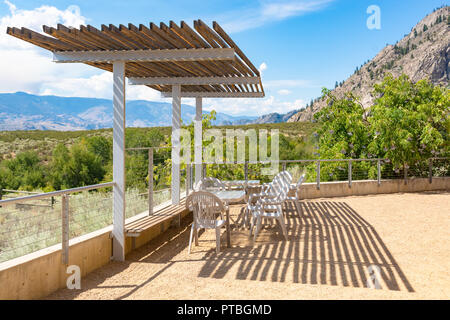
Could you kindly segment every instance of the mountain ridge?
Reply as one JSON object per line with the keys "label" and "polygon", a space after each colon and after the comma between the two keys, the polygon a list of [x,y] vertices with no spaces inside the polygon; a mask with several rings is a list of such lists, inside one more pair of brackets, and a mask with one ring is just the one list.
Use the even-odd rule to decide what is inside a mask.
{"label": "mountain ridge", "polygon": [[[366,108],[373,104],[372,90],[374,83],[380,83],[386,74],[390,73],[396,77],[404,73],[409,76],[411,80],[415,82],[422,79],[428,79],[435,85],[449,86],[450,74],[450,6],[444,6],[427,15],[412,28],[410,33],[393,45],[387,45],[371,60],[361,66],[346,80],[338,84],[331,92],[338,98],[343,98],[345,93],[350,91],[360,98],[361,104]],[[288,118],[288,122],[310,121],[315,113],[321,110],[326,104],[325,100],[317,97],[311,105]]]}
{"label": "mountain ridge", "polygon": [[[62,131],[100,129],[112,127],[112,100],[106,99],[72,97],[44,96],[34,95],[23,92],[14,93],[0,93],[0,131],[23,130],[58,130]],[[127,127],[171,126],[171,104],[164,102],[155,102],[143,100],[128,100],[127,105]],[[233,116],[223,113],[216,113],[215,125],[228,125],[240,122],[253,122],[258,117],[244,116]],[[195,116],[195,107],[188,105],[182,104],[182,119],[184,123],[190,123]]]}

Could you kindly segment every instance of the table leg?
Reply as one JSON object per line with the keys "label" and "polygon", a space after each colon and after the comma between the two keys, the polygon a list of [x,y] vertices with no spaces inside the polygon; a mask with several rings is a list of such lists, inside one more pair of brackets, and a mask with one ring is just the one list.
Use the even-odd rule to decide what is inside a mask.
{"label": "table leg", "polygon": [[227,242],[227,247],[230,248],[231,246],[231,242],[230,235],[231,237],[230,225],[230,219],[229,208],[227,208],[226,213],[226,224]]}

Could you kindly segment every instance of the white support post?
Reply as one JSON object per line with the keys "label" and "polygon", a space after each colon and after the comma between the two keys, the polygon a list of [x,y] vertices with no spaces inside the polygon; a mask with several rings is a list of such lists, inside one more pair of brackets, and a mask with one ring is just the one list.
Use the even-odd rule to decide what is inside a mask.
{"label": "white support post", "polygon": [[114,62],[113,65],[113,179],[115,183],[113,191],[113,259],[117,261],[125,261],[125,235],[124,231],[125,215],[125,62]]}
{"label": "white support post", "polygon": [[172,204],[179,204],[180,200],[180,138],[181,116],[181,85],[173,85],[172,88]]}
{"label": "white support post", "polygon": [[202,98],[197,96],[196,101],[196,113],[194,125],[194,131],[195,157],[194,162],[195,160],[195,183],[198,183],[202,178]]}

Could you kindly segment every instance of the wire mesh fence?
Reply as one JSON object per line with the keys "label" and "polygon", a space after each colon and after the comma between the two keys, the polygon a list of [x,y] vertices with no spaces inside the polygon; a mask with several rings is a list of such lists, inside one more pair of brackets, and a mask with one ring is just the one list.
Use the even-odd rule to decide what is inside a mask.
{"label": "wire mesh fence", "polygon": [[61,241],[61,217],[59,204],[55,204],[53,208],[49,206],[42,206],[42,200],[8,206],[4,206],[0,208],[0,262],[6,261],[56,244]]}

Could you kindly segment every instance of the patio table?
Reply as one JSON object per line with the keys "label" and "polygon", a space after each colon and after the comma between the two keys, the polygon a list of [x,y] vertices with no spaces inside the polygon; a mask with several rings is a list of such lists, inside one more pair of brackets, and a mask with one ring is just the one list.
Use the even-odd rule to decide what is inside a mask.
{"label": "patio table", "polygon": [[230,218],[228,204],[233,203],[235,203],[243,200],[245,196],[245,191],[243,190],[207,190],[217,196],[220,199],[227,205],[226,216],[226,223],[227,243],[227,247],[231,247],[231,243],[230,238],[231,234],[230,227]]}
{"label": "patio table", "polygon": [[260,184],[260,180],[232,180],[228,181],[222,181],[223,184],[229,189],[236,187],[246,188],[250,186],[250,187],[254,187],[259,185]]}

